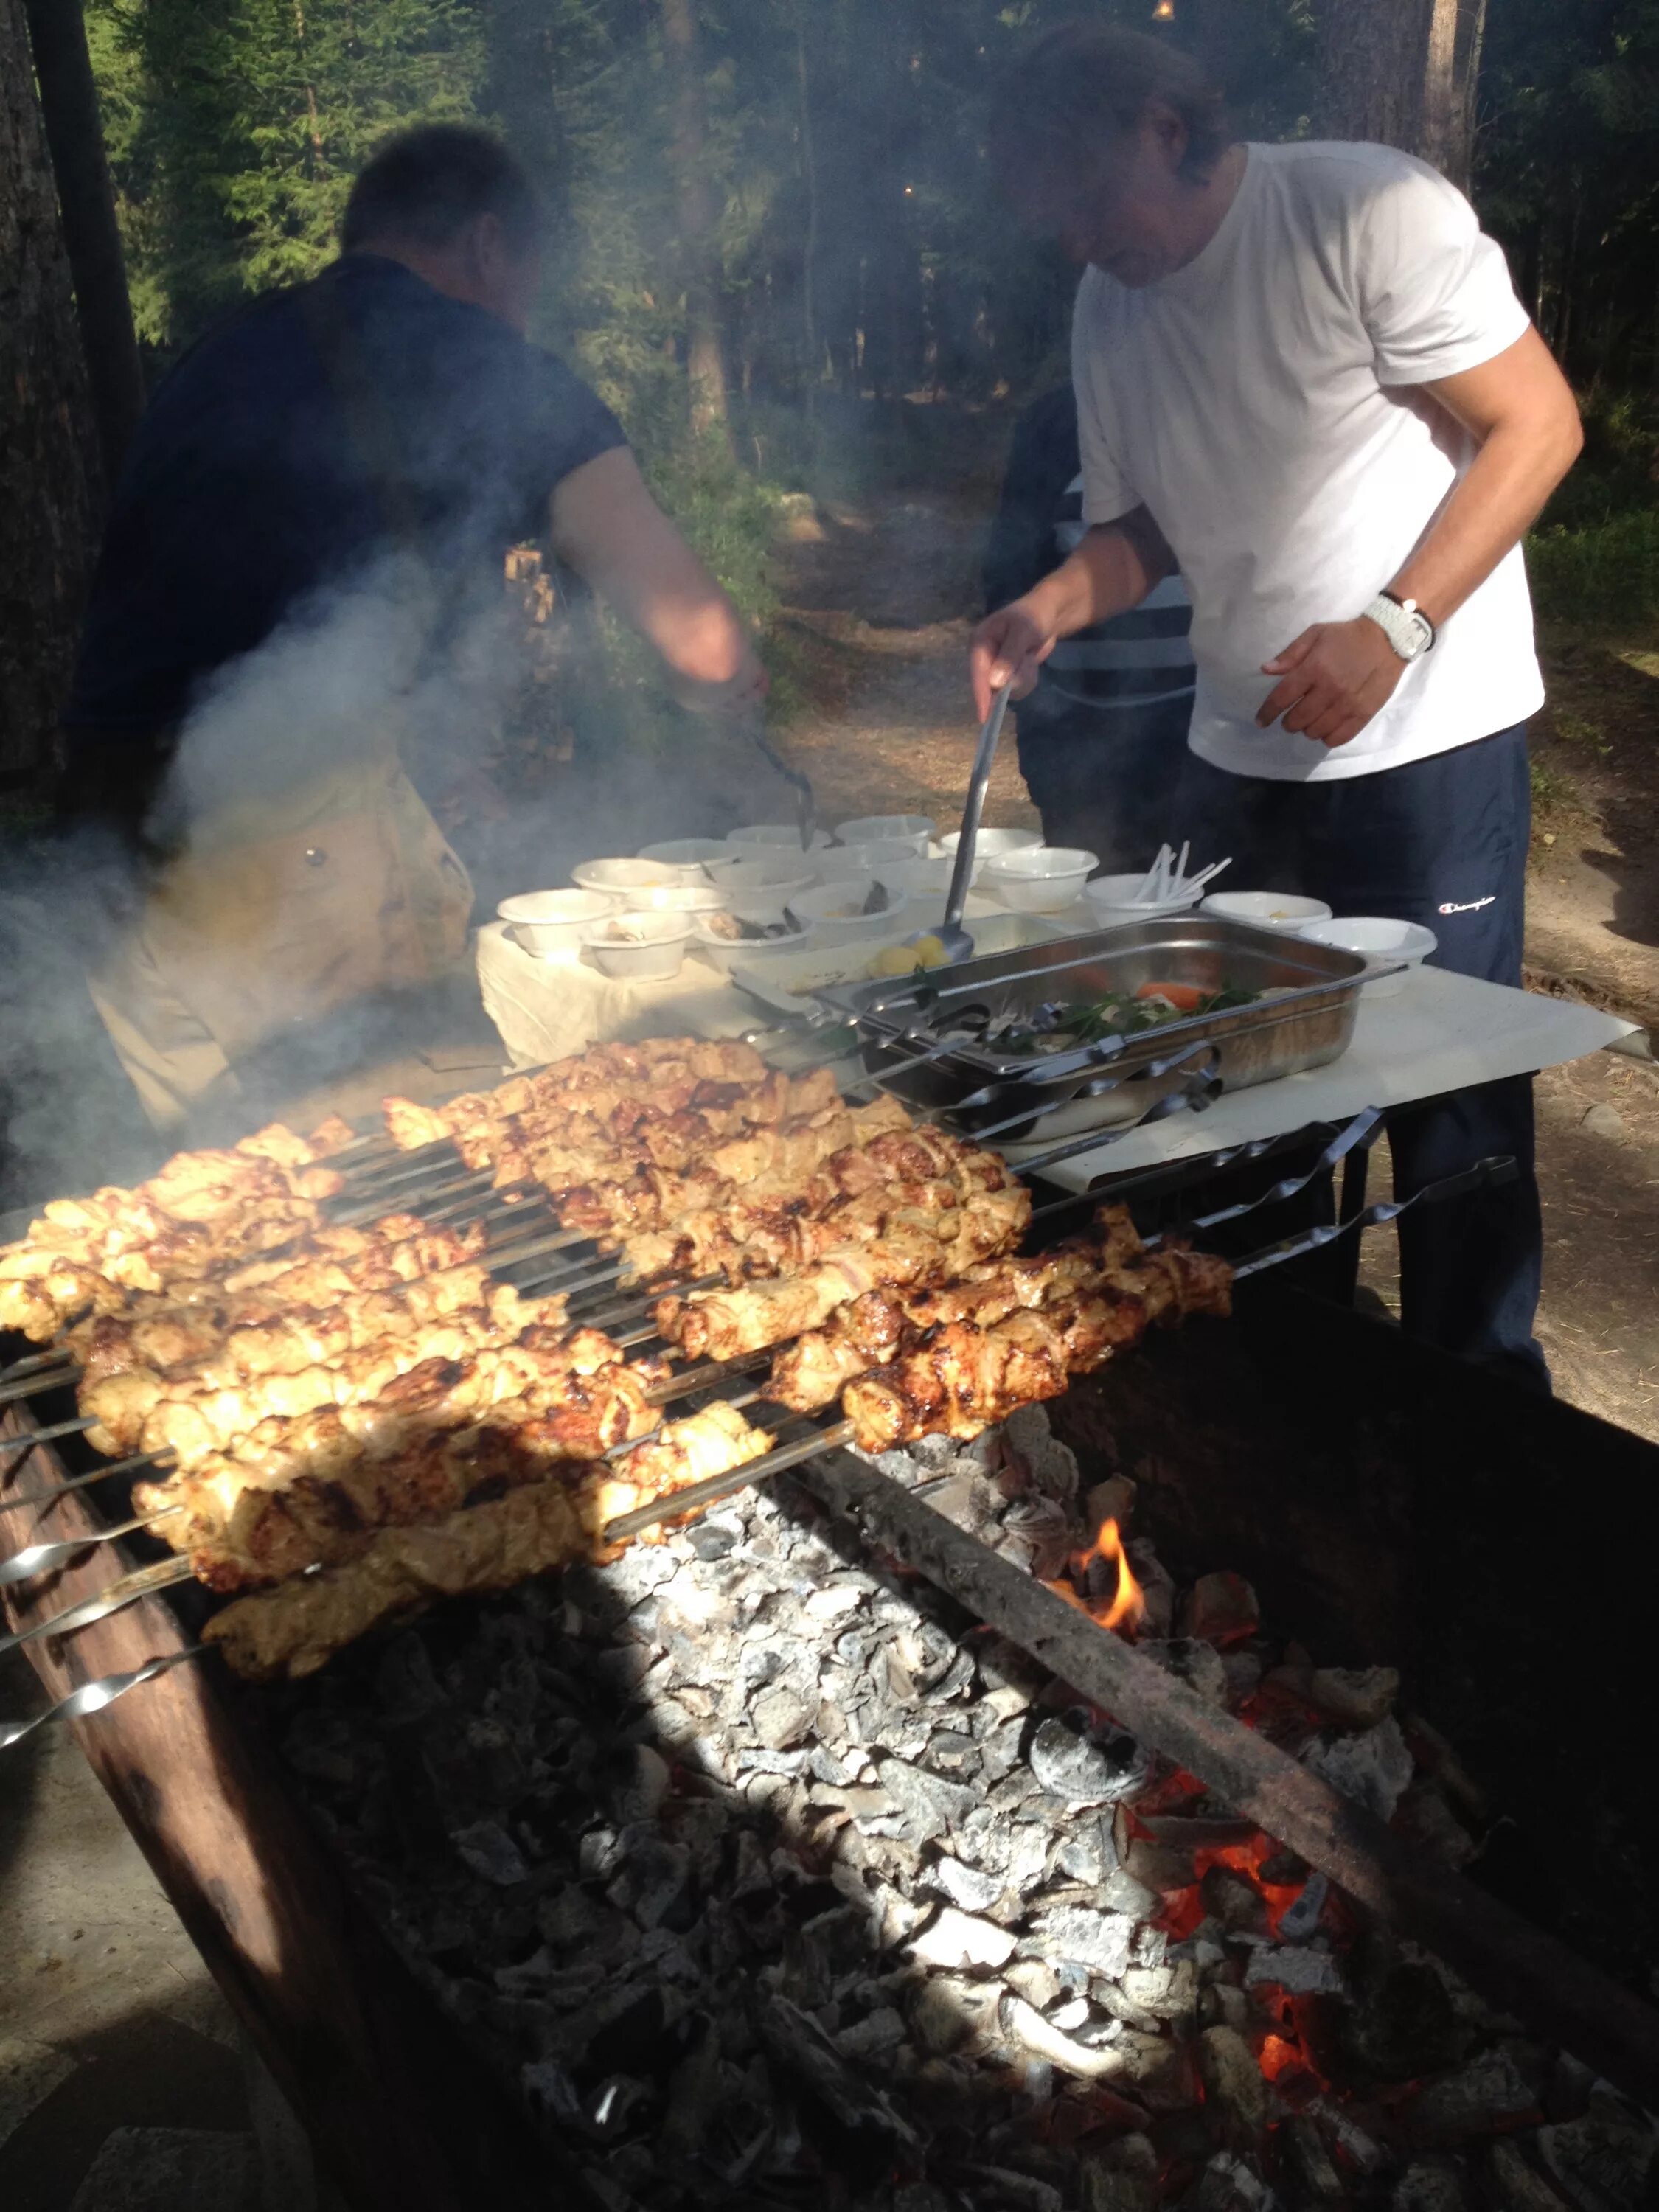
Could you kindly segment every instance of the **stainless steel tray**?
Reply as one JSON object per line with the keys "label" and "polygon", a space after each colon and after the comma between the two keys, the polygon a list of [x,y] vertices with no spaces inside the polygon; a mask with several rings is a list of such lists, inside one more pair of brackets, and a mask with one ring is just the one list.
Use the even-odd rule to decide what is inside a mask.
{"label": "stainless steel tray", "polygon": [[[826,987],[814,996],[858,1026],[866,1067],[893,1093],[919,1105],[944,1109],[994,1085],[1002,1095],[968,1117],[977,1126],[1001,1123],[1028,1105],[1038,1124],[1014,1141],[1051,1138],[1135,1116],[1193,1073],[1212,1069],[1225,1090],[1238,1090],[1328,1063],[1351,1042],[1360,983],[1378,973],[1362,957],[1272,931],[1197,914],[1124,925],[901,979]],[[1027,1013],[1055,999],[1084,1002],[1162,980],[1282,994],[1264,1002],[1170,1022],[1111,1045],[1015,1054],[969,1040],[938,1054],[954,1018],[970,1006],[988,1006],[997,1021]],[[1148,1077],[1147,1068],[1188,1051],[1181,1068]]]}

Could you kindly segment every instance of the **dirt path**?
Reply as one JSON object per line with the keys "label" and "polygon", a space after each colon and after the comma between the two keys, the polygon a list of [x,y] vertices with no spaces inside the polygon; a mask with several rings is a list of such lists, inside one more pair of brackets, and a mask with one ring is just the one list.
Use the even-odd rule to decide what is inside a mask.
{"label": "dirt path", "polygon": [[[825,818],[892,810],[928,813],[945,827],[958,815],[975,738],[963,672],[983,517],[980,511],[917,498],[882,510],[833,509],[781,550],[785,630],[793,681],[807,703],[789,730],[789,748],[813,777]],[[1555,640],[1547,653],[1553,703],[1536,750],[1543,770],[1529,896],[1528,957],[1535,987],[1568,992],[1659,1025],[1659,654]],[[1659,1441],[1659,1069],[1601,1053],[1539,1079],[1539,1160],[1547,1228],[1546,1299],[1540,1329],[1561,1395]],[[1007,825],[1036,822],[1009,746],[1000,758],[986,819]],[[1369,1241],[1365,1279],[1387,1304],[1394,1302],[1394,1247],[1380,1234]]]}

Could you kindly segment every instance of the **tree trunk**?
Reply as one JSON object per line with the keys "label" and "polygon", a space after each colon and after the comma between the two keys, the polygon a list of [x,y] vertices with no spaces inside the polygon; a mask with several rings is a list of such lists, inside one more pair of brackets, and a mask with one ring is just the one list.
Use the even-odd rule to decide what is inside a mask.
{"label": "tree trunk", "polygon": [[729,442],[727,393],[718,307],[719,276],[714,202],[707,172],[705,102],[694,0],[661,0],[666,52],[673,92],[674,126],[672,153],[678,209],[678,231],[684,269],[690,421],[694,434],[718,433]]}
{"label": "tree trunk", "polygon": [[0,781],[14,786],[41,779],[51,763],[53,734],[68,685],[90,558],[97,466],[85,368],[21,0],[0,0]]}
{"label": "tree trunk", "polygon": [[145,400],[144,383],[133,323],[124,258],[80,0],[24,0],[88,378],[106,483],[112,485]]}
{"label": "tree trunk", "polygon": [[1318,0],[1317,52],[1321,94],[1316,128],[1326,137],[1375,141],[1395,146],[1431,162],[1462,189],[1468,186],[1472,162],[1475,93],[1487,0]]}
{"label": "tree trunk", "polygon": [[801,155],[806,221],[803,246],[801,301],[805,372],[804,389],[805,407],[810,419],[814,410],[817,389],[821,378],[823,354],[818,337],[816,292],[819,217],[819,201],[805,18],[801,0],[797,0],[795,8]]}

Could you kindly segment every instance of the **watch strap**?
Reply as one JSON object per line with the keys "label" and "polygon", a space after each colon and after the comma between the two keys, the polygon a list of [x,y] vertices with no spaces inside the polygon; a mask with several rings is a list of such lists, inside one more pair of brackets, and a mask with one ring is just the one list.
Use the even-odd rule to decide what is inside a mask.
{"label": "watch strap", "polygon": [[1403,600],[1391,592],[1382,591],[1363,611],[1382,629],[1393,650],[1401,660],[1413,661],[1431,647],[1436,639],[1435,628],[1413,600]]}

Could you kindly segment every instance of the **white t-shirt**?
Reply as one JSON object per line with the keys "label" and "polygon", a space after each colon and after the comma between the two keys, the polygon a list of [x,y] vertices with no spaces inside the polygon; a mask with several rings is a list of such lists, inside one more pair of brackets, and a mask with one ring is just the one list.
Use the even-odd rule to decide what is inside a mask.
{"label": "white t-shirt", "polygon": [[1230,771],[1285,780],[1329,780],[1364,775],[1462,745],[1523,720],[1543,702],[1522,555],[1518,546],[1440,630],[1433,649],[1406,669],[1391,700],[1351,743],[1334,750],[1253,719],[1275,682],[1259,671],[1313,623],[1354,618],[1404,565],[1474,454],[1474,443],[1431,398],[1412,388],[1491,361],[1528,329],[1498,246],[1481,234],[1470,204],[1434,170],[1380,144],[1251,144],[1239,191],[1216,234],[1193,263],[1139,290],[1091,267],[1078,294],[1073,343],[1088,523],[1107,523],[1145,504],[1171,544],[1193,598],[1198,686],[1189,743],[1199,756]]}

